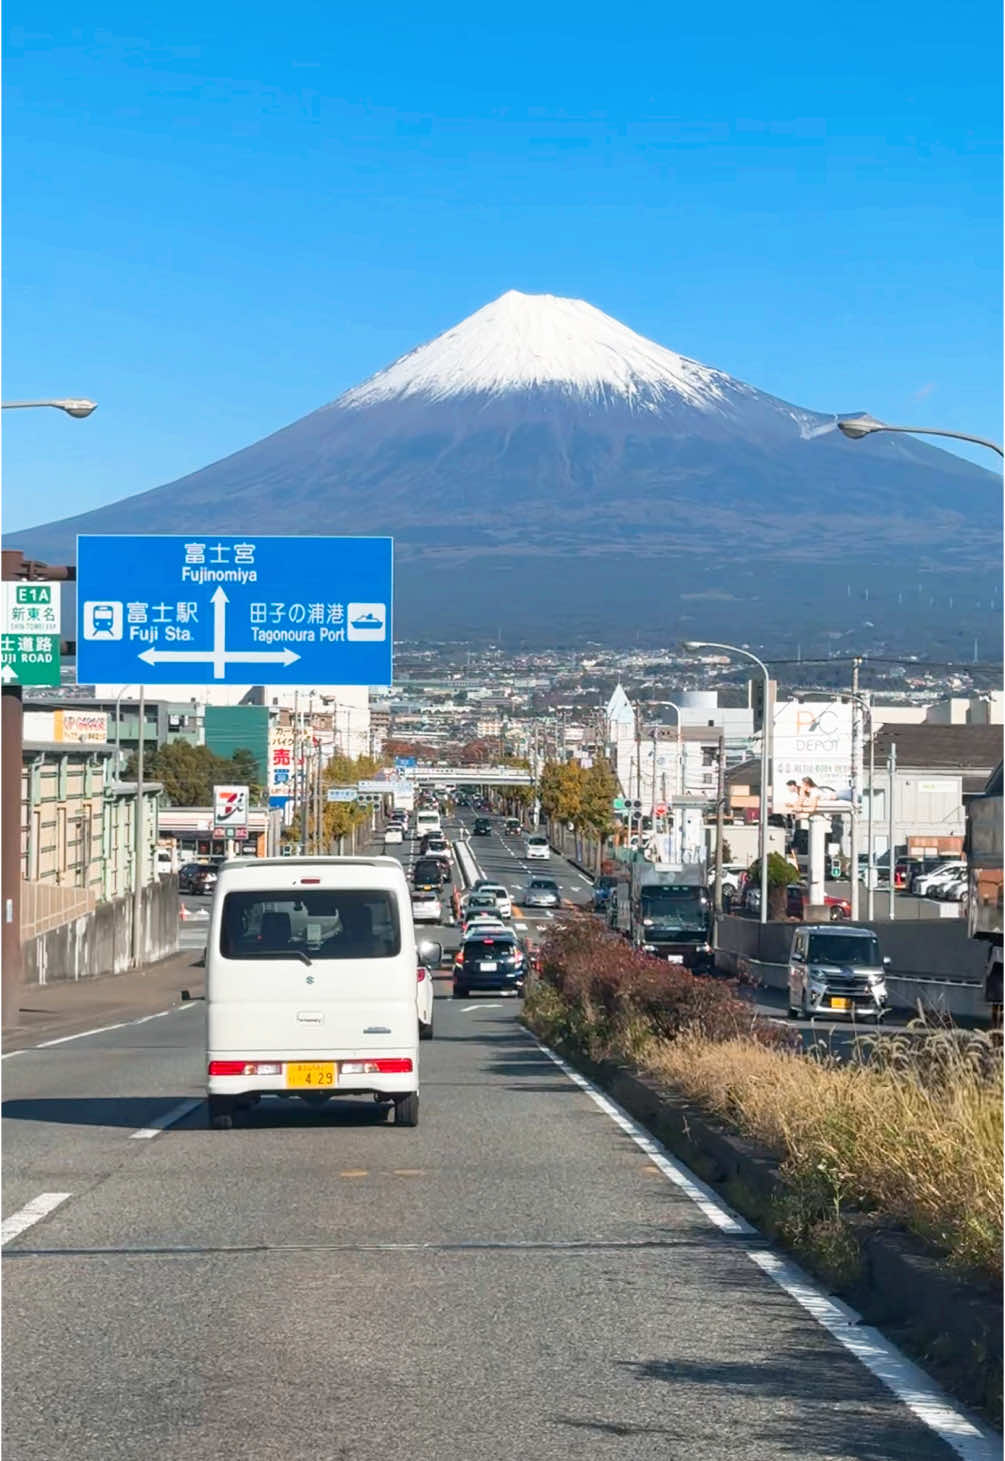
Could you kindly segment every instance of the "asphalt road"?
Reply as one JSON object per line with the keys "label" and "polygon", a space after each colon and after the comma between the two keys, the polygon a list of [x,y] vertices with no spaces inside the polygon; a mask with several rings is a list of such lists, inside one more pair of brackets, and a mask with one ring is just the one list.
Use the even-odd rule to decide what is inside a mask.
{"label": "asphalt road", "polygon": [[[373,1102],[349,1102],[316,1111],[298,1102],[264,1103],[231,1133],[206,1130],[204,1005],[196,1003],[155,1021],[20,1054],[5,1063],[3,1216],[6,1224],[44,1194],[66,1195],[4,1246],[4,1442],[17,1461],[233,1461],[384,1461],[397,1454],[423,1461],[565,1461],[572,1458],[890,1458],[935,1461],[954,1451],[756,1262],[763,1240],[712,1220],[673,1179],[652,1146],[643,1149],[516,1024],[517,1001],[453,1001],[439,981],[435,1039],[422,1047],[422,1118],[414,1131],[383,1123]],[[495,838],[475,845],[487,876],[518,854]],[[996,1453],[978,1444],[969,1461]]]}

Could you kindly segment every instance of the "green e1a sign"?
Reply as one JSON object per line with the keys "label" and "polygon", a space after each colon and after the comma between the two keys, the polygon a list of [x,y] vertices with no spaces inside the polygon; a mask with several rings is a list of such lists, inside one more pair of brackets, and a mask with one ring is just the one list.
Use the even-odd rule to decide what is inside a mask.
{"label": "green e1a sign", "polygon": [[60,584],[56,582],[15,581],[3,583],[0,611],[0,678],[4,684],[55,686],[60,683]]}

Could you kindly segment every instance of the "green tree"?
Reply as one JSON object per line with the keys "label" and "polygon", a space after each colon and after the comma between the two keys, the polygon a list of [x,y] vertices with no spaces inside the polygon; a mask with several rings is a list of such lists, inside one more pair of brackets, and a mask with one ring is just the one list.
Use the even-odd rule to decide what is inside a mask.
{"label": "green tree", "polygon": [[576,824],[580,818],[585,774],[579,762],[548,762],[543,768],[540,781],[540,791],[542,808],[548,817],[560,822]]}
{"label": "green tree", "polygon": [[[789,885],[798,879],[798,870],[780,854],[773,852],[768,856],[768,918],[773,919],[783,919],[786,915],[787,896],[785,891]],[[749,870],[749,877],[754,886],[760,886],[760,859],[753,861]]]}
{"label": "green tree", "polygon": [[[172,806],[203,807],[211,805],[213,785],[232,783],[250,785],[253,795],[261,790],[256,762],[249,751],[238,751],[233,758],[221,758],[205,747],[178,740],[159,747],[144,757],[144,780],[162,782],[166,799]],[[125,772],[126,779],[135,780],[138,768],[137,756],[134,752],[129,758]]]}

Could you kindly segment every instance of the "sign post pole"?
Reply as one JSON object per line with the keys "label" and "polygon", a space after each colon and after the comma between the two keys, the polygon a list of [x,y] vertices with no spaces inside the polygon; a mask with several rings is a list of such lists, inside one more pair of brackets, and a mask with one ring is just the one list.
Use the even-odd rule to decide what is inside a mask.
{"label": "sign post pole", "polygon": [[134,869],[132,943],[132,963],[134,968],[138,968],[142,961],[143,941],[141,935],[142,892],[144,865],[144,792],[145,708],[145,687],[141,684],[139,688],[137,770],[134,827]]}

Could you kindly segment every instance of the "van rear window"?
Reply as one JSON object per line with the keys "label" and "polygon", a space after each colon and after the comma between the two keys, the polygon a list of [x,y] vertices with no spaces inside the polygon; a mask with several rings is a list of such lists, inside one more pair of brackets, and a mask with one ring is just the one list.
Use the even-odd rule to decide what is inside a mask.
{"label": "van rear window", "polygon": [[401,939],[395,899],[385,890],[359,890],[271,891],[265,889],[229,892],[224,901],[221,920],[220,954],[227,959],[283,958],[317,960],[375,959],[394,957],[401,952]]}

